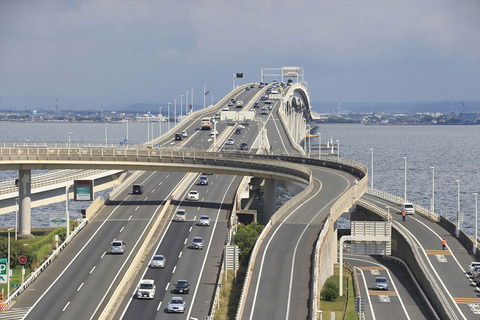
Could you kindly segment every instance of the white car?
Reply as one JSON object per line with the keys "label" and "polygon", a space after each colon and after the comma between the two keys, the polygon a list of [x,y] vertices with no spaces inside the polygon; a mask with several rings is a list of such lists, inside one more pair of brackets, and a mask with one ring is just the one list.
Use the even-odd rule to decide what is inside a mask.
{"label": "white car", "polygon": [[184,313],[185,309],[185,303],[182,297],[172,297],[172,298],[168,304],[168,309],[167,309],[169,313],[173,312],[178,313]]}
{"label": "white car", "polygon": [[226,145],[234,145],[235,141],[233,138],[228,138],[226,142]]}
{"label": "white car", "polygon": [[210,131],[210,135],[213,136],[214,135],[218,135],[218,131],[214,129],[211,129]]}
{"label": "white car", "polygon": [[230,110],[228,105],[225,106],[221,109],[224,111],[229,111]]}
{"label": "white car", "polygon": [[200,226],[209,226],[210,224],[210,219],[208,215],[201,215],[199,219],[198,224]]}
{"label": "white car", "polygon": [[199,199],[199,195],[198,191],[195,191],[194,190],[190,191],[187,195],[187,200],[191,200],[198,201]]}
{"label": "white car", "polygon": [[175,215],[175,221],[186,221],[186,210],[184,209],[178,209]]}
{"label": "white car", "polygon": [[186,132],[185,130],[181,132],[181,135],[184,137],[188,137],[188,135],[187,130]]}
{"label": "white car", "polygon": [[197,249],[202,250],[204,246],[204,242],[202,237],[194,237],[191,242],[190,247],[192,249]]}
{"label": "white car", "polygon": [[156,287],[153,280],[148,279],[144,279],[140,281],[140,284],[137,290],[137,298],[140,299],[144,298],[149,299],[154,299],[156,290]]}
{"label": "white car", "polygon": [[151,260],[150,263],[150,267],[155,268],[164,268],[165,266],[166,260],[164,256],[162,255],[154,255]]}
{"label": "white car", "polygon": [[469,266],[469,273],[472,274],[474,273],[475,267],[480,266],[480,262],[471,262]]}

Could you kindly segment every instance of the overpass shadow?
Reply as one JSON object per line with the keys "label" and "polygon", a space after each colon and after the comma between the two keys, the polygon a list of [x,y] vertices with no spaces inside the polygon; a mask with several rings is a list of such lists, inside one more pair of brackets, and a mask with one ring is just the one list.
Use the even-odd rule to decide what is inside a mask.
{"label": "overpass shadow", "polygon": [[108,200],[105,204],[107,206],[117,206],[121,203],[126,206],[132,206],[149,205],[158,206],[162,204],[166,200],[162,200],[161,199],[157,200],[139,201],[136,200],[132,201]]}
{"label": "overpass shadow", "polygon": [[218,202],[194,201],[188,201],[172,200],[171,203],[172,205],[177,206],[181,203],[181,207],[197,207],[199,206],[203,208],[216,209],[228,210],[232,210],[233,208],[233,204],[231,203],[223,203],[223,204]]}

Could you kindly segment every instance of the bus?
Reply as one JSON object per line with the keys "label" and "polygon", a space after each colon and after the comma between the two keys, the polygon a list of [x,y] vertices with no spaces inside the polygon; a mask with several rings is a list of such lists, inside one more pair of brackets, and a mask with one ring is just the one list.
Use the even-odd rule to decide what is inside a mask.
{"label": "bus", "polygon": [[211,119],[210,117],[205,117],[201,119],[201,129],[204,130],[210,130],[212,128],[212,124]]}

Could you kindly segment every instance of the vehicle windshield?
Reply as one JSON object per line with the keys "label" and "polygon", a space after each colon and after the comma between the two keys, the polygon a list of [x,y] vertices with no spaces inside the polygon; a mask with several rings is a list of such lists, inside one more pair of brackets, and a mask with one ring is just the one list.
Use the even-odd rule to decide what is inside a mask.
{"label": "vehicle windshield", "polygon": [[164,259],[162,256],[155,256],[154,255],[153,260],[160,260],[160,261]]}
{"label": "vehicle windshield", "polygon": [[153,284],[149,283],[144,283],[140,284],[140,289],[153,289]]}
{"label": "vehicle windshield", "polygon": [[386,279],[384,278],[378,278],[377,277],[376,282],[383,282],[381,283],[386,282]]}
{"label": "vehicle windshield", "polygon": [[115,242],[111,244],[113,245],[111,246],[119,246],[123,245],[119,242]]}
{"label": "vehicle windshield", "polygon": [[182,304],[182,300],[176,299],[172,299],[171,302],[173,304]]}

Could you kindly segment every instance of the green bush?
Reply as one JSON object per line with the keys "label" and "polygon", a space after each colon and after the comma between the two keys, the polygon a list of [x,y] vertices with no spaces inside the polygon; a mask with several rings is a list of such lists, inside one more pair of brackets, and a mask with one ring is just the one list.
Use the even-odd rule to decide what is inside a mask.
{"label": "green bush", "polygon": [[248,257],[250,252],[255,244],[257,239],[261,233],[264,227],[256,222],[248,225],[244,225],[240,224],[238,227],[237,232],[234,238],[234,242],[239,246],[241,259],[244,259]]}
{"label": "green bush", "polygon": [[324,288],[330,288],[335,290],[338,291],[339,289],[335,279],[333,278],[328,278],[325,283],[324,286]]}
{"label": "green bush", "polygon": [[322,290],[321,295],[325,301],[335,301],[338,297],[339,295],[338,288],[335,290],[334,288],[328,287],[324,287]]}

